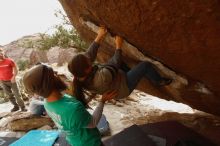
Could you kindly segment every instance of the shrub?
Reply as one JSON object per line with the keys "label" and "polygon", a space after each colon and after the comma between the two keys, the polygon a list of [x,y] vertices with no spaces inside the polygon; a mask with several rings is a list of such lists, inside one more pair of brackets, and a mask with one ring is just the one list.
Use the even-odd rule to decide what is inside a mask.
{"label": "shrub", "polygon": [[88,46],[80,37],[76,30],[71,24],[67,16],[60,10],[59,10],[55,12],[55,16],[61,19],[63,21],[58,25],[54,26],[53,29],[54,30],[52,34],[45,34],[47,33],[40,34],[40,39],[38,40],[33,41],[29,40],[30,41],[25,41],[23,45],[22,43],[22,47],[27,48],[36,48],[42,50],[48,50],[53,47],[58,46],[62,48],[75,48],[80,51],[85,51],[85,50]]}
{"label": "shrub", "polygon": [[28,68],[29,64],[29,61],[27,60],[21,59],[20,61],[19,59],[17,63],[19,70],[26,70],[24,69]]}
{"label": "shrub", "polygon": [[55,16],[61,19],[62,21],[62,23],[54,27],[54,33],[50,35],[42,34],[41,36],[41,40],[39,41],[40,45],[39,44],[39,49],[46,50],[50,49],[51,47],[58,46],[62,48],[68,48],[72,47],[77,49],[80,51],[81,51],[85,50],[88,46],[80,37],[76,30],[71,24],[67,16],[60,10],[59,10],[55,12]]}

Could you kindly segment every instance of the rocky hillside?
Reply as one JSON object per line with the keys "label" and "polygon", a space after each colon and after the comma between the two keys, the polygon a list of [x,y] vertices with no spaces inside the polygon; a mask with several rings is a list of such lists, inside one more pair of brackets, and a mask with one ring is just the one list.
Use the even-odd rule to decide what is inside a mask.
{"label": "rocky hillside", "polygon": [[42,50],[38,49],[38,43],[41,38],[41,34],[35,34],[33,35],[25,36],[4,46],[2,47],[5,49],[6,55],[16,61],[19,67],[20,65],[25,65],[25,63],[29,65],[32,65],[38,62],[46,62],[51,64],[54,63],[58,63],[58,65],[61,65],[65,63],[66,62],[68,62],[71,57],[72,56],[76,53],[76,49],[72,48],[64,49],[58,47],[54,47],[49,50]]}
{"label": "rocky hillside", "polygon": [[[218,77],[220,70],[220,36],[220,6],[218,0],[209,0],[205,1],[201,0],[194,1],[186,0],[185,1],[173,0],[166,1],[160,0],[137,0],[117,1],[107,0],[103,1],[81,0],[76,0],[72,1],[66,0],[59,0],[67,14],[71,22],[80,34],[87,42],[91,42],[94,38],[99,24],[105,25],[108,29],[111,35],[117,34],[122,36],[128,42],[123,46],[124,60],[131,66],[135,65],[138,61],[150,61],[156,65],[161,73],[174,79],[174,82],[168,87],[159,89],[153,86],[147,81],[141,83],[139,88],[146,92],[164,99],[173,100],[179,102],[185,103],[194,108],[211,113],[216,115],[220,115],[220,78]],[[114,52],[114,44],[110,35],[102,45],[98,58],[100,62],[106,61]]]}

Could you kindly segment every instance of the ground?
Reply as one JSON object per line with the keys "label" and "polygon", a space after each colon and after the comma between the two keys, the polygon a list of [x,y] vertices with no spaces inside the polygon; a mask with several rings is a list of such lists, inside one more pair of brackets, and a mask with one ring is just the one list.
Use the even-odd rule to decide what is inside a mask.
{"label": "ground", "polygon": [[107,104],[104,109],[104,114],[106,115],[111,127],[111,134],[113,135],[130,126],[134,124],[140,125],[143,124],[169,120],[174,120],[178,121],[188,127],[189,127],[220,145],[220,139],[219,141],[220,131],[220,118],[214,116],[194,109],[184,104],[178,103],[171,101],[161,100],[160,98],[154,97],[142,92],[136,90],[130,97],[125,100],[121,102],[117,102],[116,105],[111,104]]}
{"label": "ground", "polygon": [[[176,103],[171,101],[162,100],[156,97],[151,96],[145,93],[135,90],[127,99],[119,102],[114,103],[106,103],[104,110],[104,114],[105,114],[110,124],[111,132],[111,136],[130,126],[134,124],[138,125],[143,124],[156,122],[168,120],[174,120],[178,121],[186,126],[191,128],[200,133],[219,145],[220,145],[219,134],[220,136],[220,118],[209,114],[198,111],[186,105],[180,103]],[[0,105],[0,113],[5,112],[9,112],[12,106],[9,102]],[[94,108],[97,103],[98,102],[94,101],[90,104]],[[3,132],[0,136],[2,136]]]}

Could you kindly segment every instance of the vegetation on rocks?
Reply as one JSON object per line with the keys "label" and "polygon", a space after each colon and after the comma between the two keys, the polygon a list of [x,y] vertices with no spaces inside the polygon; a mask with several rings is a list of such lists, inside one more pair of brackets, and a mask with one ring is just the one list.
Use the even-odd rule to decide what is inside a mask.
{"label": "vegetation on rocks", "polygon": [[61,23],[53,27],[53,32],[52,34],[48,34],[46,33],[40,34],[40,39],[34,41],[34,40],[25,41],[25,44],[24,42],[23,47],[28,48],[36,48],[42,50],[48,50],[53,47],[58,46],[62,48],[75,48],[80,51],[82,51],[86,49],[88,47],[86,43],[82,40],[81,39],[75,28],[72,26],[67,16],[60,10],[59,10],[55,12],[55,16],[61,19],[62,21]]}
{"label": "vegetation on rocks", "polygon": [[26,69],[26,67],[27,69],[29,65],[29,61],[27,60],[21,59],[17,61],[17,65],[20,71],[21,70],[22,71]]}
{"label": "vegetation on rocks", "polygon": [[[63,12],[59,10],[55,14],[57,17],[61,19],[61,23],[55,26],[44,33],[37,33],[35,34],[22,37],[22,38],[12,42],[6,46],[7,50],[7,55],[15,60],[17,64],[20,71],[24,70],[37,62],[45,62],[49,61],[48,58],[47,54],[48,50],[54,47],[58,48],[58,50],[66,49],[67,53],[68,52],[68,48],[75,50],[68,54],[69,55],[74,54],[74,52],[79,52],[83,51],[88,47],[86,43],[82,40],[81,40],[79,35],[76,31],[76,30],[71,24],[67,17]],[[54,54],[54,53],[50,56],[54,56],[60,54]]]}
{"label": "vegetation on rocks", "polygon": [[55,25],[55,30],[54,34],[50,35],[42,34],[41,36],[41,40],[39,40],[40,46],[40,48],[38,49],[47,50],[51,48],[51,47],[58,46],[62,48],[70,48],[72,47],[81,50],[81,51],[85,49],[86,47],[86,43],[80,39],[79,35],[73,27],[71,28],[66,28],[65,26],[61,25],[57,25],[56,27]]}

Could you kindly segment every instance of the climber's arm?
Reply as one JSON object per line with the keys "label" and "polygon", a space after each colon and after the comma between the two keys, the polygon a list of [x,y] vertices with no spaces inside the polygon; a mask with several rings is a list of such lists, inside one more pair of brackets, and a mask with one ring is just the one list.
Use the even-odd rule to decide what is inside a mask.
{"label": "climber's arm", "polygon": [[108,64],[114,65],[115,67],[120,68],[120,67],[122,63],[122,52],[121,48],[122,46],[123,40],[120,36],[116,36],[115,38],[115,42],[116,48],[114,55],[108,62]]}
{"label": "climber's arm", "polygon": [[98,33],[95,39],[88,49],[86,53],[85,54],[89,57],[91,62],[94,62],[96,58],[98,50],[98,49],[100,45],[99,45],[101,41],[104,37],[107,32],[107,29],[103,27],[100,27],[98,31]]}

